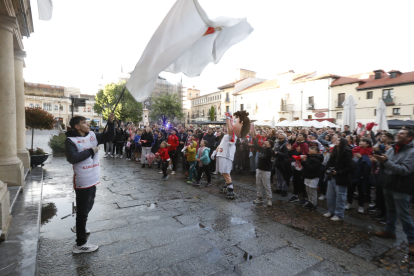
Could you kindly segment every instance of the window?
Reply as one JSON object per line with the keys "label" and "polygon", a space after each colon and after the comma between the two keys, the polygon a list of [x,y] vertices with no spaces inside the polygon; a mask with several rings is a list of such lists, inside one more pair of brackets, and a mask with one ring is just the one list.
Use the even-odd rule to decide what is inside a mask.
{"label": "window", "polygon": [[198,93],[196,93],[196,97],[198,97]]}
{"label": "window", "polygon": [[338,96],[337,107],[343,107],[342,105],[345,100],[345,93],[339,93]]}
{"label": "window", "polygon": [[342,112],[337,112],[336,120],[337,119],[342,119]]}
{"label": "window", "polygon": [[314,104],[314,97],[313,96],[308,98],[308,103],[310,104]]}
{"label": "window", "polygon": [[37,108],[41,106],[38,104],[35,105],[36,107]]}
{"label": "window", "polygon": [[226,112],[229,112],[229,106],[226,106]]}
{"label": "window", "polygon": [[63,111],[63,105],[60,105],[60,111]]}
{"label": "window", "polygon": [[393,115],[400,115],[400,108],[393,108]]}
{"label": "window", "polygon": [[83,110],[83,112],[86,112],[86,107],[84,107]]}
{"label": "window", "polygon": [[88,112],[91,112],[91,107],[88,107]]}
{"label": "window", "polygon": [[54,108],[54,110],[58,110],[58,105],[55,105]]}
{"label": "window", "polygon": [[52,104],[50,103],[44,103],[43,106],[43,110],[47,111],[51,111],[52,109]]}
{"label": "window", "polygon": [[226,101],[229,101],[229,93],[226,93]]}
{"label": "window", "polygon": [[384,102],[387,106],[387,104],[389,105],[393,105],[394,100],[393,102],[394,94],[393,89],[384,89],[383,92],[382,98]]}
{"label": "window", "polygon": [[368,91],[366,94],[366,99],[372,99],[373,97],[373,91]]}
{"label": "window", "polygon": [[375,79],[381,79],[381,72],[375,72]]}
{"label": "window", "polygon": [[29,106],[31,108],[35,107],[34,106],[33,103],[30,103]]}
{"label": "window", "polygon": [[392,79],[396,78],[396,72],[392,72],[390,76],[391,80]]}
{"label": "window", "polygon": [[191,97],[191,93],[189,93],[189,97]]}
{"label": "window", "polygon": [[244,104],[240,104],[240,110],[244,110]]}

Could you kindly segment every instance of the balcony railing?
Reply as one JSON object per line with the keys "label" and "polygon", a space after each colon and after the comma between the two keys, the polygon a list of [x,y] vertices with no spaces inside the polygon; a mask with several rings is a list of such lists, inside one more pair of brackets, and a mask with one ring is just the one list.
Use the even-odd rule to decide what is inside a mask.
{"label": "balcony railing", "polygon": [[343,108],[343,107],[342,103],[345,102],[341,100],[341,101],[336,100],[335,103],[335,107],[338,108]]}
{"label": "balcony railing", "polygon": [[383,97],[383,99],[382,99],[384,102],[386,106],[390,106],[395,105],[395,97]]}

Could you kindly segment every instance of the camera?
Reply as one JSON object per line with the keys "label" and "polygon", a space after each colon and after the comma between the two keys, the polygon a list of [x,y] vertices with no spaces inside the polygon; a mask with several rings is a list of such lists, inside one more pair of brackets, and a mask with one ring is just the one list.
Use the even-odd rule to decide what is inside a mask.
{"label": "camera", "polygon": [[326,170],[326,173],[328,176],[332,176],[332,174],[335,168],[334,167],[330,167]]}

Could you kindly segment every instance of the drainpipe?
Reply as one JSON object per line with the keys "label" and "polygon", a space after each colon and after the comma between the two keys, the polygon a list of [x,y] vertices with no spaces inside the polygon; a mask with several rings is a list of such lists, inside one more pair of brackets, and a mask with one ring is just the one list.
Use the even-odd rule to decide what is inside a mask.
{"label": "drainpipe", "polygon": [[301,119],[303,119],[303,87],[301,90]]}

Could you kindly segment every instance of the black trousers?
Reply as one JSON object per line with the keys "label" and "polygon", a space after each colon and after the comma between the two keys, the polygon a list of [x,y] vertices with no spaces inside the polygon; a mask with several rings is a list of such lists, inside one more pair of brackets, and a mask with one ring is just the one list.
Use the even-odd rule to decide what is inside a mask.
{"label": "black trousers", "polygon": [[162,168],[163,176],[167,176],[167,170],[169,163],[169,161],[162,161]]}
{"label": "black trousers", "polygon": [[84,245],[87,241],[86,234],[86,224],[89,212],[90,212],[94,204],[94,200],[96,195],[96,185],[88,188],[82,189],[75,189],[76,199],[76,205],[77,209],[76,216],[76,235],[77,237],[76,242],[78,246]]}
{"label": "black trousers", "polygon": [[383,192],[383,189],[381,185],[377,185],[376,188],[376,198],[375,203],[376,207],[380,210],[381,214],[384,215],[386,214],[386,210],[385,199]]}
{"label": "black trousers", "polygon": [[116,154],[118,155],[122,155],[123,151],[124,142],[117,142],[116,145]]}
{"label": "black trousers", "polygon": [[318,186],[322,195],[326,195],[327,187],[327,182],[325,181],[326,173],[326,167],[325,165],[321,165],[320,170],[320,174]]}
{"label": "black trousers", "polygon": [[294,169],[293,170],[293,185],[294,191],[293,193],[298,196],[301,194],[302,194],[304,199],[305,198],[307,197],[306,189],[303,176],[302,171],[298,171]]}
{"label": "black trousers", "polygon": [[125,150],[126,152],[126,158],[129,159],[131,158],[131,149],[126,148]]}
{"label": "black trousers", "polygon": [[352,204],[353,203],[353,199],[355,188],[359,189],[358,190],[358,206],[363,207],[366,200],[370,200],[370,189],[368,193],[367,190],[367,186],[370,187],[368,178],[364,178],[366,179],[360,179],[356,182],[353,182],[352,185],[348,187],[347,198],[348,203]]}
{"label": "black trousers", "polygon": [[211,183],[211,177],[209,164],[205,165],[203,163],[203,166],[198,169],[196,181],[199,182],[201,178],[202,172],[206,172],[204,173],[206,174],[208,183]]}
{"label": "black trousers", "polygon": [[176,171],[177,161],[177,150],[171,150],[173,151],[168,151],[169,156],[172,162],[172,167],[173,165],[172,171]]}

